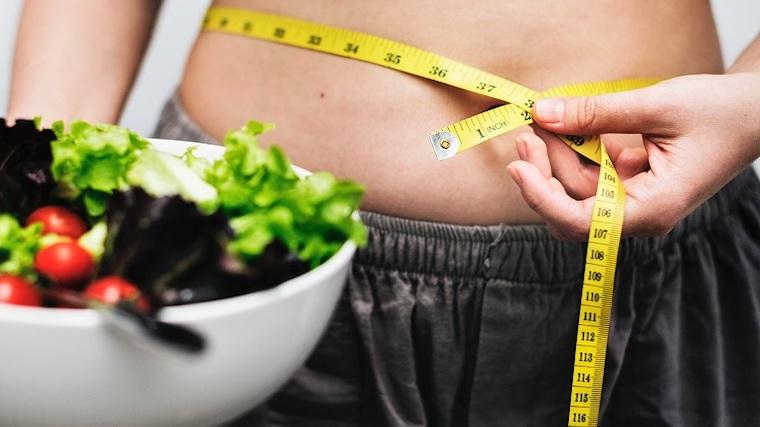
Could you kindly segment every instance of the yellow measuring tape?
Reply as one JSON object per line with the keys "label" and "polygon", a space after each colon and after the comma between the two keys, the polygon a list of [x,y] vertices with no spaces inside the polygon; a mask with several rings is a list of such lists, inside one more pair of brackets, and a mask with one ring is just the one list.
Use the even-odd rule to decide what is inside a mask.
{"label": "yellow measuring tape", "polygon": [[[537,100],[546,97],[591,95],[635,89],[655,83],[652,79],[626,80],[568,85],[541,92],[537,92],[513,82],[453,60],[398,42],[366,34],[286,17],[239,9],[211,7],[204,20],[203,29],[251,37],[364,61],[439,82],[468,91],[504,101],[509,103],[432,132],[429,139],[439,160],[449,158],[465,150],[518,127],[532,123],[531,109]],[[585,263],[570,401],[568,426],[597,426],[612,301],[618,247],[621,235],[625,202],[624,188],[598,136],[559,136],[574,150],[600,165],[600,171]]]}

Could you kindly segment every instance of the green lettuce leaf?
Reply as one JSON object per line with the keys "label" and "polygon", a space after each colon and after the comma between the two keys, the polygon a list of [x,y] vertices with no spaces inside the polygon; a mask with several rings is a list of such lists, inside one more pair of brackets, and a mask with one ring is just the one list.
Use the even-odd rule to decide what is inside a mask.
{"label": "green lettuce leaf", "polygon": [[105,222],[101,221],[96,224],[89,230],[87,232],[80,236],[77,242],[80,246],[89,252],[96,261],[99,261],[102,257],[105,250],[105,242],[108,232],[107,226]]}
{"label": "green lettuce leaf", "polygon": [[51,170],[58,184],[57,194],[70,200],[78,201],[92,218],[102,216],[113,194],[131,187],[139,187],[155,198],[178,195],[186,201],[195,203],[205,215],[211,214],[221,208],[236,233],[227,248],[241,260],[252,263],[277,244],[313,267],[331,257],[348,238],[362,245],[367,237],[364,227],[352,214],[358,209],[364,188],[348,180],[340,180],[327,173],[318,173],[300,180],[282,150],[275,146],[265,149],[260,147],[258,137],[273,126],[252,121],[240,130],[231,132],[225,138],[225,157],[213,163],[197,158],[190,149],[181,158],[149,149],[149,143],[133,132],[122,127],[74,121],[67,133],[61,121],[52,125],[58,139],[52,143],[53,162]]}
{"label": "green lettuce leaf", "polygon": [[215,187],[219,194],[219,201],[228,217],[234,217],[267,207],[283,193],[293,187],[298,180],[288,160],[278,147],[273,147],[268,150],[262,149],[258,143],[258,136],[273,126],[251,121],[243,129],[228,133],[224,139],[225,151],[224,158],[215,162],[206,174],[206,181]]}
{"label": "green lettuce leaf", "polygon": [[11,215],[7,214],[0,214],[0,273],[16,275],[32,281],[36,280],[36,274],[34,268],[34,260],[36,252],[40,249],[42,232],[42,223],[35,223],[23,228],[16,219]]}
{"label": "green lettuce leaf", "polygon": [[197,157],[194,153],[198,147],[189,147],[185,152],[180,158],[184,161],[187,166],[190,167],[193,172],[201,178],[205,178],[207,171],[211,166],[211,162],[205,158]]}
{"label": "green lettuce leaf", "polygon": [[364,190],[362,186],[347,180],[340,180],[326,172],[316,173],[303,179],[298,178],[282,150],[275,146],[265,150],[258,144],[258,136],[272,126],[252,121],[239,131],[229,133],[224,140],[226,151],[223,160],[216,161],[207,172],[206,180],[217,189],[220,207],[230,219],[235,235],[228,248],[232,253],[249,262],[260,256],[271,242],[278,241],[313,267],[320,264],[337,252],[346,240],[350,239],[361,245],[366,241],[366,232],[362,223],[351,214],[358,209]]}
{"label": "green lettuce leaf", "polygon": [[131,166],[127,173],[127,183],[131,186],[137,186],[142,188],[150,195],[156,197],[179,195],[184,200],[195,203],[202,211],[208,214],[213,213],[217,208],[217,190],[196,174],[187,163],[180,158],[172,155],[153,150],[145,150]]}
{"label": "green lettuce leaf", "polygon": [[54,178],[58,184],[57,195],[72,200],[80,200],[90,216],[94,217],[101,216],[105,211],[109,197],[116,191],[128,188],[126,174],[131,165],[136,161],[140,152],[149,146],[147,141],[134,132],[122,127],[106,124],[92,124],[82,121],[75,121],[70,124],[70,130],[66,132],[63,123],[59,121],[51,125],[58,139],[51,144],[53,159],[51,170]]}

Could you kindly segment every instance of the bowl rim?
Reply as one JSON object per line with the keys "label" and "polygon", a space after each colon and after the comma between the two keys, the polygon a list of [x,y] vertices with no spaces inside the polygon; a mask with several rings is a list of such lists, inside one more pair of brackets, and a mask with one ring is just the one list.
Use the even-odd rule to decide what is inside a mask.
{"label": "bowl rim", "polygon": [[[183,305],[169,306],[160,309],[158,313],[160,319],[178,323],[195,322],[252,309],[290,298],[308,289],[333,275],[350,262],[357,248],[354,242],[348,239],[330,259],[303,274],[290,279],[274,287],[237,296]],[[0,304],[0,321],[61,327],[94,327],[104,322],[94,309],[81,309],[42,307],[31,307],[8,304]],[[206,150],[217,151],[220,156],[224,148],[219,145],[176,140],[148,138],[159,150],[176,154],[190,147],[198,147]],[[306,170],[294,165],[294,168],[300,177],[311,173]]]}

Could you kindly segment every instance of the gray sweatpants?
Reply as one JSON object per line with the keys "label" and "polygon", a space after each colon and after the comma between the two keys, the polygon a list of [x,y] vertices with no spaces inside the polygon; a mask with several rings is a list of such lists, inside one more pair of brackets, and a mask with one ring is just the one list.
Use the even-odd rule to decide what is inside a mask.
{"label": "gray sweatpants", "polygon": [[[417,221],[364,212],[362,217],[369,229],[369,244],[358,252],[344,293],[323,339],[299,373],[255,415],[236,421],[234,426],[260,424],[281,426],[567,426],[567,421],[585,244],[556,241],[543,226],[463,226]],[[664,237],[624,239],[619,257],[601,411],[603,426],[760,426],[760,182],[748,169]],[[184,113],[175,98],[165,107],[157,132],[158,137],[213,142]]]}

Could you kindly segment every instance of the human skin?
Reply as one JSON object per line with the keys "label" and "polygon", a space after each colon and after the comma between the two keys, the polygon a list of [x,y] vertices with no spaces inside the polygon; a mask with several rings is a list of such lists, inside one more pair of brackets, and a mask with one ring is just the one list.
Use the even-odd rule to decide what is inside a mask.
{"label": "human skin", "polygon": [[[623,229],[625,236],[665,234],[760,155],[760,36],[724,75],[694,75],[671,79],[645,89],[610,95],[539,101],[534,110],[535,123],[552,132],[580,135],[611,133],[642,134],[644,147],[623,147],[614,137],[606,139],[605,144],[622,176],[627,196]],[[587,239],[591,219],[598,168],[580,161],[563,143],[548,132],[541,138],[532,134],[519,135],[516,144],[519,159],[507,166],[528,204],[544,218],[555,236],[571,240]],[[552,174],[555,164],[576,164],[575,173]]]}
{"label": "human skin", "polygon": [[[276,141],[300,165],[312,170],[328,170],[367,184],[367,192],[363,208],[392,215],[465,224],[524,223],[544,221],[525,201],[504,166],[517,159],[515,137],[530,128],[508,133],[444,162],[436,161],[427,139],[428,132],[489,108],[499,102],[369,64],[300,49],[225,34],[201,33],[192,51],[180,88],[181,99],[192,119],[216,139],[251,118],[278,123],[277,130],[265,136],[265,141]],[[723,70],[713,21],[707,1],[599,1],[592,7],[580,0],[555,0],[531,3],[488,0],[475,6],[451,0],[334,3],[328,0],[279,2],[228,0],[213,3],[278,13],[391,38],[436,52],[540,90],[565,83],[643,76],[669,76],[699,73],[719,73]],[[98,0],[77,0],[76,12],[66,15],[70,2],[30,0],[27,8],[35,8],[34,21],[25,12],[14,65],[13,87],[9,107],[9,116],[79,117],[108,122],[117,121],[155,15],[152,2],[107,2],[110,16],[123,16],[125,28],[88,30],[87,25],[105,14]],[[575,162],[552,162],[556,176],[570,176],[580,171]],[[63,76],[56,75],[62,64],[74,63],[73,57],[85,63]],[[73,26],[91,34],[73,40],[66,34]],[[641,144],[640,136],[625,138],[625,147]],[[100,38],[85,48],[76,47],[91,38]]]}
{"label": "human skin", "polygon": [[[492,107],[499,101],[363,62],[227,34],[203,33],[194,47],[180,91],[182,101],[191,117],[216,139],[251,117],[277,123],[277,129],[263,139],[281,144],[297,164],[313,170],[328,170],[360,181],[368,186],[363,209],[410,218],[466,224],[535,223],[543,220],[527,206],[504,166],[516,159],[514,137],[530,128],[506,134],[445,161],[437,161],[426,136],[432,131]],[[539,90],[567,83],[644,76],[667,76],[723,70],[708,3],[696,1],[596,1],[592,9],[583,1],[554,0],[530,3],[487,0],[474,6],[460,1],[333,2],[328,0],[279,2],[224,0],[214,4],[259,10],[348,28],[405,42],[457,60]]]}
{"label": "human skin", "polygon": [[8,119],[41,116],[46,124],[59,119],[68,121],[74,118],[113,123],[117,121],[137,72],[161,1],[148,0],[113,1],[105,0],[30,0],[25,2],[19,25],[7,113]]}

